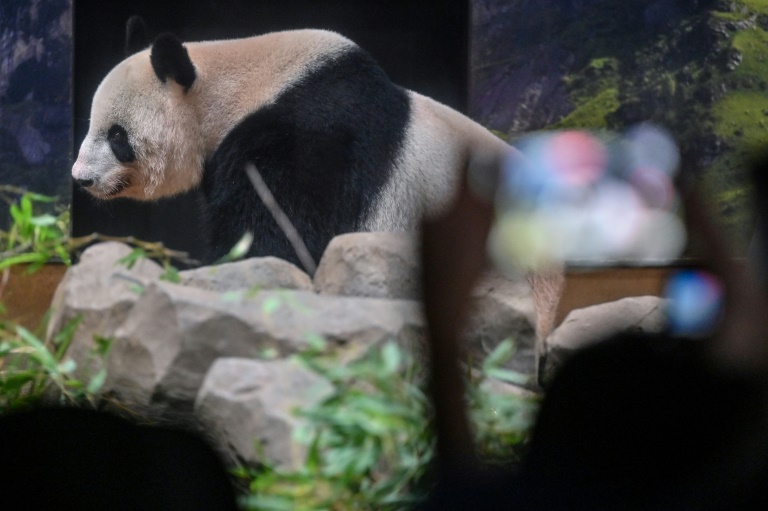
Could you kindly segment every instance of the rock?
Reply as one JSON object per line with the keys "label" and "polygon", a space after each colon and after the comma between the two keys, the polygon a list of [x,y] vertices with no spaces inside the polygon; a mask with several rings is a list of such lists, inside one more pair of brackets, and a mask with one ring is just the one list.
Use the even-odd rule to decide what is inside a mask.
{"label": "rock", "polygon": [[480,362],[502,341],[510,338],[515,344],[515,354],[505,367],[530,375],[535,375],[535,312],[531,288],[526,281],[509,279],[498,272],[491,272],[484,276],[472,292],[473,307],[464,336],[467,343],[473,360]]}
{"label": "rock", "polygon": [[548,382],[571,353],[580,348],[605,339],[622,332],[637,331],[655,333],[663,331],[666,327],[665,300],[654,296],[626,298],[612,302],[592,306],[572,311],[558,328],[546,339],[545,356],[541,377],[544,382]]}
{"label": "rock", "polygon": [[742,54],[738,50],[734,48],[730,48],[729,50],[724,52],[721,58],[721,67],[726,71],[733,71],[739,67],[742,62],[743,58]]}
{"label": "rock", "polygon": [[295,410],[304,409],[317,403],[333,390],[329,383],[294,360],[276,360],[270,361],[233,358],[219,358],[208,372],[198,394],[195,405],[195,411],[217,440],[223,451],[235,463],[244,463],[253,466],[266,461],[281,468],[296,469],[305,462],[306,446],[296,442],[292,435],[301,422],[295,415]]}
{"label": "rock", "polygon": [[285,289],[312,290],[312,282],[309,276],[293,264],[275,257],[258,257],[235,262],[183,271],[179,273],[181,280],[180,284],[201,289],[220,292],[239,291],[252,291],[262,289]]}
{"label": "rock", "polygon": [[418,269],[419,258],[413,236],[403,232],[365,232],[345,234],[335,237],[328,246],[319,264],[314,278],[315,290],[321,294],[398,299],[416,299],[420,297],[420,279]]}
{"label": "rock", "polygon": [[79,317],[81,321],[69,348],[68,355],[80,362],[80,369],[85,372],[89,359],[88,355],[93,345],[93,335],[109,337],[121,325],[139,298],[139,292],[142,287],[159,278],[163,271],[159,265],[148,259],[139,259],[130,269],[118,261],[131,253],[132,249],[125,244],[114,242],[105,242],[90,247],[82,254],[79,263],[69,268],[56,290],[51,305],[52,312],[47,331],[47,337],[49,341],[68,323]]}
{"label": "rock", "polygon": [[265,290],[243,299],[231,300],[218,293],[157,281],[148,286],[116,334],[108,360],[106,390],[114,393],[120,400],[141,408],[150,407],[160,416],[166,412],[189,411],[205,375],[215,360],[220,357],[260,358],[266,351],[281,358],[305,348],[312,337],[321,337],[327,341],[331,350],[337,352],[342,362],[359,357],[371,346],[392,339],[409,348],[419,345],[424,333],[424,323],[419,305],[415,302],[326,296],[301,291]]}
{"label": "rock", "polygon": [[507,382],[492,378],[489,378],[482,382],[480,388],[484,391],[499,395],[506,396],[513,399],[517,398],[532,403],[542,397],[541,393]]}
{"label": "rock", "polygon": [[[378,232],[345,234],[334,238],[322,258],[314,279],[318,293],[351,296],[393,298],[416,298],[420,295],[417,248],[412,237],[406,233]],[[511,338],[516,344],[517,351],[509,367],[531,375],[534,371],[535,313],[530,286],[522,274],[515,278],[508,278],[497,272],[489,272],[473,291],[474,307],[464,336],[474,360],[480,361],[504,339]]]}

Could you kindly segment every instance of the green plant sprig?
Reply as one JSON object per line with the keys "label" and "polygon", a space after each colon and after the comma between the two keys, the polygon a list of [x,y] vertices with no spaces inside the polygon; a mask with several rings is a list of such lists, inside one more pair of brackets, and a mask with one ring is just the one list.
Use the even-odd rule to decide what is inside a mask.
{"label": "green plant sprig", "polygon": [[29,265],[28,271],[33,272],[49,261],[56,260],[71,265],[70,255],[80,249],[95,242],[114,241],[121,242],[140,249],[142,256],[160,260],[169,271],[171,260],[193,265],[200,263],[188,257],[188,253],[167,248],[162,242],[147,242],[131,237],[109,236],[97,233],[79,237],[70,237],[70,217],[68,209],[55,214],[45,211],[39,211],[43,205],[55,203],[55,198],[29,192],[11,186],[0,186],[0,195],[4,200],[8,200],[7,194],[19,194],[18,200],[10,202],[10,211],[12,223],[8,231],[0,230],[0,270],[23,264]]}
{"label": "green plant sprig", "polygon": [[54,202],[54,198],[32,193],[24,193],[17,202],[10,205],[10,214],[13,221],[8,231],[0,231],[0,270],[21,264],[29,264],[34,271],[55,256],[67,264],[71,263],[67,245],[69,225],[69,211],[64,211],[56,215],[46,212],[39,213],[36,209],[35,204],[50,204]]}
{"label": "green plant sprig", "polygon": [[[76,318],[64,326],[51,343],[47,343],[25,328],[10,322],[0,322],[0,414],[29,405],[37,404],[44,401],[47,393],[53,389],[61,402],[71,404],[94,403],[106,379],[106,371],[103,367],[86,382],[81,381],[75,374],[77,367],[75,361],[66,357],[66,352],[80,323],[81,318]],[[107,355],[112,342],[107,339],[96,338],[89,356],[103,362]]]}

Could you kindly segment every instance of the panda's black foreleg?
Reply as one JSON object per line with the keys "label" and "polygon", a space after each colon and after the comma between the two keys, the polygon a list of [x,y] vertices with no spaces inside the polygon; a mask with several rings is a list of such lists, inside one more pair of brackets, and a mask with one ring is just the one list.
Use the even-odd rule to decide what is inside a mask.
{"label": "panda's black foreleg", "polygon": [[314,260],[318,261],[331,238],[337,234],[356,230],[365,207],[342,177],[349,165],[348,144],[337,136],[325,136],[320,133],[305,133],[293,126],[285,125],[271,111],[262,111],[250,116],[229,134],[207,164],[203,184],[210,235],[210,260],[215,260],[226,254],[247,230],[254,234],[254,242],[247,256],[275,256],[299,264],[295,250],[269,210],[259,198],[245,172],[246,163],[251,162],[259,169],[265,183],[278,203],[298,232]]}

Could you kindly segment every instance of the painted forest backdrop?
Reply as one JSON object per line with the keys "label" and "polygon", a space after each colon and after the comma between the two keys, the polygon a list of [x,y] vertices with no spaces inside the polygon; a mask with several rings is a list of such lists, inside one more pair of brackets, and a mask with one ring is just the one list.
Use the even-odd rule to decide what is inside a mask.
{"label": "painted forest backdrop", "polygon": [[[72,61],[72,8],[70,0],[1,0],[0,5],[0,185],[19,186],[34,192],[57,196],[63,205],[69,205],[70,187],[69,169],[72,143],[72,111],[71,107]],[[5,227],[8,221],[6,204],[0,201],[0,228]]]}

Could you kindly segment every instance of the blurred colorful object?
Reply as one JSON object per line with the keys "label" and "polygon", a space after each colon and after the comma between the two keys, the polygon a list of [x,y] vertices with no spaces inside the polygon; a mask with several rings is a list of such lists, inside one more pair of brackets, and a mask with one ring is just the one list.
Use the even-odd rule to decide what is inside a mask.
{"label": "blurred colorful object", "polygon": [[697,270],[685,270],[674,273],[666,284],[665,295],[668,300],[667,308],[668,328],[671,334],[689,337],[702,337],[712,333],[720,319],[723,303],[723,288],[719,280],[712,274]]}
{"label": "blurred colorful object", "polygon": [[523,156],[510,156],[503,165],[496,202],[497,220],[489,241],[492,257],[501,268],[539,269],[548,265],[565,263],[590,265],[666,263],[679,257],[686,244],[685,228],[675,212],[678,200],[673,181],[680,159],[676,145],[665,130],[649,124],[641,124],[621,136],[614,133],[571,130],[536,133],[525,137],[515,144]]}

